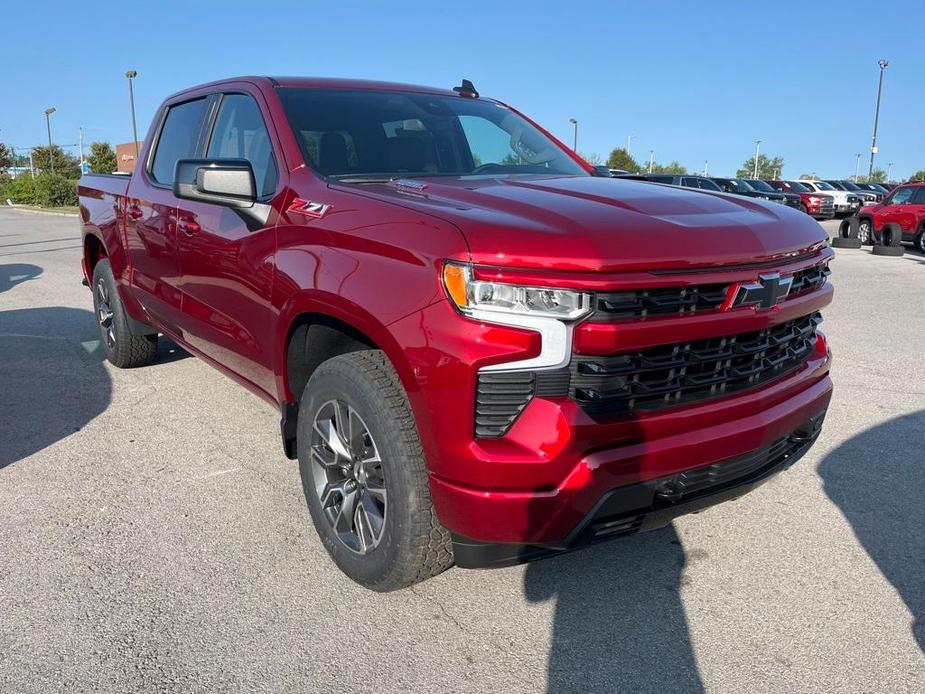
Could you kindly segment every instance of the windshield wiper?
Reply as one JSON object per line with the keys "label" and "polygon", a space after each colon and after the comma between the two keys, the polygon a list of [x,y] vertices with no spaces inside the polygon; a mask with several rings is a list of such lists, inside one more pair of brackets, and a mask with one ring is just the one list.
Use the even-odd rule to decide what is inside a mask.
{"label": "windshield wiper", "polygon": [[337,182],[348,183],[356,183],[360,184],[365,183],[386,183],[392,180],[394,176],[386,175],[357,175],[350,174],[346,175],[333,175],[326,177]]}

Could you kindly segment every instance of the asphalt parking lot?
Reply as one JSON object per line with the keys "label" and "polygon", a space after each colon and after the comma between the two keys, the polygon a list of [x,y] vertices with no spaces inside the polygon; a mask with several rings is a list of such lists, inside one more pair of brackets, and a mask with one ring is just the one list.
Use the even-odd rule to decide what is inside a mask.
{"label": "asphalt parking lot", "polygon": [[677,520],[672,527],[526,566],[493,571],[452,570],[410,590],[384,595],[367,592],[336,571],[309,524],[295,464],[283,458],[278,437],[278,416],[271,408],[199,360],[162,339],[160,362],[148,368],[120,372],[101,361],[89,293],[80,283],[78,219],[0,209],[0,692],[280,692],[296,691],[537,692],[925,692],[925,466],[925,258],[909,250],[903,258],[873,257],[868,250],[839,251],[832,270],[837,295],[823,325],[835,352],[835,395],[820,442],[795,468],[739,501]]}

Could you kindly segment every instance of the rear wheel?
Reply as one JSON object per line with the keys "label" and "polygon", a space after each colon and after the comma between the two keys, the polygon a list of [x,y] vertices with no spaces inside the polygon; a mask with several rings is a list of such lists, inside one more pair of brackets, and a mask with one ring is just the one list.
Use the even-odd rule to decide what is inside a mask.
{"label": "rear wheel", "polygon": [[369,350],[337,356],[319,365],[306,386],[300,402],[298,425],[298,457],[304,494],[312,519],[323,545],[339,568],[356,582],[378,592],[400,589],[442,572],[453,563],[450,535],[438,522],[431,501],[428,478],[416,425],[405,393],[394,370],[382,351]]}
{"label": "rear wheel", "polygon": [[108,361],[118,368],[132,368],[149,364],[156,359],[158,334],[144,335],[136,335],[131,332],[130,322],[119,294],[109,261],[103,258],[95,266],[93,276],[93,288],[94,310],[99,328],[101,345]]}

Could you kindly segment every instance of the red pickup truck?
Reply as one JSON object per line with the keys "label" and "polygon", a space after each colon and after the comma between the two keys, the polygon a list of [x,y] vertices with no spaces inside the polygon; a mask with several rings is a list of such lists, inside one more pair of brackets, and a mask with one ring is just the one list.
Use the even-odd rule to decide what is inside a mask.
{"label": "red pickup truck", "polygon": [[765,201],[592,175],[591,169],[544,129],[500,101],[481,97],[469,81],[452,90],[348,80],[246,77],[196,87],[168,97],[157,113],[131,178],[88,174],[79,183],[84,248],[83,265],[108,359],[118,367],[137,367],[155,360],[159,333],[169,337],[279,408],[284,454],[298,459],[305,498],[319,537],[337,565],[354,580],[377,591],[404,587],[456,564],[465,567],[501,566],[664,525],[677,516],[741,495],[795,462],[816,439],[830,398],[830,353],[818,325],[834,290],[827,279],[831,251],[820,225],[796,211]]}
{"label": "red pickup truck", "polygon": [[901,228],[904,241],[911,241],[919,252],[925,253],[925,182],[903,184],[893,189],[881,202],[863,207],[858,213],[859,225],[859,237],[863,243],[873,243],[887,223],[896,223]]}

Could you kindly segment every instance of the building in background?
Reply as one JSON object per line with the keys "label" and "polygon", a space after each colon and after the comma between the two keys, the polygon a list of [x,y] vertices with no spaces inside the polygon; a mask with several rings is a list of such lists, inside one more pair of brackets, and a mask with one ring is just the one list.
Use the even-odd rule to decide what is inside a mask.
{"label": "building in background", "polygon": [[[117,162],[117,171],[123,173],[131,173],[135,167],[136,143],[132,142],[127,143],[117,144],[115,150]],[[140,151],[142,147],[143,142],[137,142],[137,150]]]}

